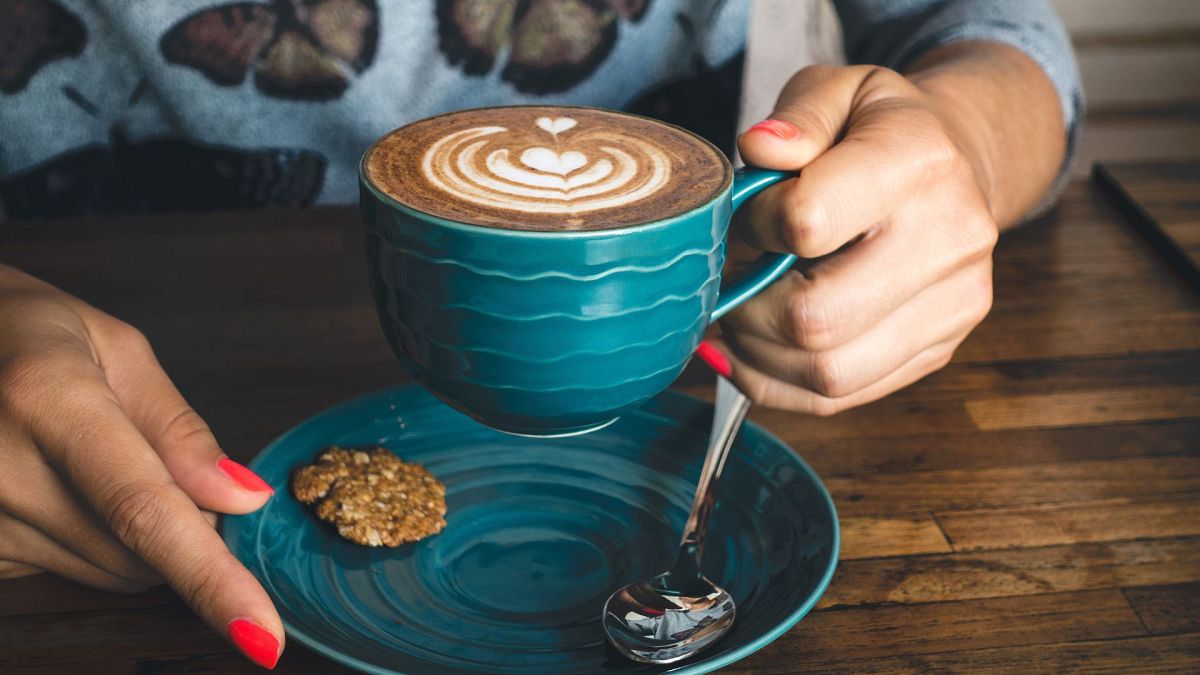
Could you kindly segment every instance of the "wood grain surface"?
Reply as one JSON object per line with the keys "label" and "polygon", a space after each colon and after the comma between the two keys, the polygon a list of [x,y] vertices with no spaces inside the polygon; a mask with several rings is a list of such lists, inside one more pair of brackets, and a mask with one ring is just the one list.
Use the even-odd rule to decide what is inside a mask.
{"label": "wood grain surface", "polygon": [[[1200,298],[1093,184],[1074,183],[1051,215],[1004,235],[996,253],[996,306],[946,369],[884,400],[825,420],[757,408],[750,415],[797,449],[827,481],[842,518],[844,545],[839,571],[817,610],[776,642],[727,670],[734,673],[978,671],[1198,672],[1200,660]],[[149,336],[166,368],[233,457],[246,461],[279,432],[340,400],[406,380],[378,329],[366,284],[360,227],[353,209],[329,208],[45,223],[0,235],[0,260],[34,273],[137,325]],[[163,588],[135,596],[108,594],[43,575],[0,581],[0,673],[250,673],[256,671]],[[1175,165],[1111,174],[1135,176],[1138,193],[1162,198],[1156,176],[1172,186],[1172,204],[1147,203],[1189,223],[1200,221],[1200,171],[1191,170],[1186,185]],[[277,669],[285,674],[346,672],[297,644],[290,644]],[[708,397],[711,376],[695,367],[680,377],[679,389]]]}
{"label": "wood grain surface", "polygon": [[1146,165],[1134,164],[1097,165],[1094,170],[1094,179],[1161,253],[1193,287],[1200,291],[1200,209],[1196,208],[1200,200],[1200,162],[1192,162]]}

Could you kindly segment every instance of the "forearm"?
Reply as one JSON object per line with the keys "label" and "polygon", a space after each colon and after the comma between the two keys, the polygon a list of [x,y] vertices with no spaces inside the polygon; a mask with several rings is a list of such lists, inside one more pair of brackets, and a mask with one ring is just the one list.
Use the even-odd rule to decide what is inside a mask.
{"label": "forearm", "polygon": [[1041,67],[1023,52],[1004,44],[981,41],[969,41],[948,44],[931,50],[905,69],[905,74],[926,94],[970,162],[996,222],[1003,229],[1014,225],[1044,197],[1061,169],[1066,149],[1067,136],[1058,93]]}

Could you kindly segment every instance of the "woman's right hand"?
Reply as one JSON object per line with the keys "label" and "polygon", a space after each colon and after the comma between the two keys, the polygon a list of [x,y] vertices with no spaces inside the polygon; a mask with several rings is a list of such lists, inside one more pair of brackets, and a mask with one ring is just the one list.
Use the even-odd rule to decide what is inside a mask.
{"label": "woman's right hand", "polygon": [[147,340],[134,328],[65,293],[9,267],[0,265],[0,577],[33,568],[52,572],[93,587],[136,593],[165,580],[213,629],[229,637],[252,661],[272,668],[282,650],[284,632],[278,614],[258,581],[238,562],[215,531],[215,513],[242,514],[261,508],[274,491],[256,475],[225,456],[204,421],[185,401],[160,366]]}

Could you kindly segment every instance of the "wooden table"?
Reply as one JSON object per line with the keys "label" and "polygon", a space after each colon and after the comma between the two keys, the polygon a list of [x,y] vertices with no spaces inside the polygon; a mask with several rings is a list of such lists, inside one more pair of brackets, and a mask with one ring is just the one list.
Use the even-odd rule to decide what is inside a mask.
{"label": "wooden table", "polygon": [[[844,542],[838,574],[816,611],[778,641],[731,668],[729,672],[993,670],[1036,672],[1090,667],[1114,670],[1200,671],[1200,298],[1092,184],[1073,184],[1054,213],[1004,237],[996,254],[996,307],[945,370],[885,400],[826,420],[758,409],[751,416],[791,443],[826,480],[841,514]],[[45,224],[0,240],[0,258],[41,276],[144,329],[167,368],[234,458],[248,460],[278,432],[336,402],[404,379],[378,328],[366,286],[358,216],[351,209],[317,209],[304,212],[246,212]],[[0,668],[2,672],[226,673],[255,671],[165,589],[134,596],[111,595],[45,576],[0,581]],[[1172,213],[1200,219],[1198,173],[1150,167],[1162,181],[1142,181],[1155,200],[1174,194]],[[281,672],[340,672],[339,668],[293,643],[279,664]],[[704,395],[712,378],[695,368],[681,378],[681,389]]]}

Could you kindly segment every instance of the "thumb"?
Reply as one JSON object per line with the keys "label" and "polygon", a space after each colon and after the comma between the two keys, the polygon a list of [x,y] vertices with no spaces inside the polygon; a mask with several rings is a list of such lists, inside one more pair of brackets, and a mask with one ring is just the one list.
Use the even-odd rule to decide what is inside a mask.
{"label": "thumb", "polygon": [[849,118],[862,83],[871,71],[871,67],[845,67],[811,66],[796,72],[784,87],[769,118],[754,125],[741,135],[738,142],[739,152],[747,164],[775,170],[800,170],[835,144],[849,123]]}

